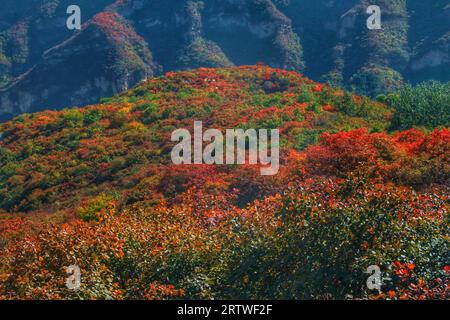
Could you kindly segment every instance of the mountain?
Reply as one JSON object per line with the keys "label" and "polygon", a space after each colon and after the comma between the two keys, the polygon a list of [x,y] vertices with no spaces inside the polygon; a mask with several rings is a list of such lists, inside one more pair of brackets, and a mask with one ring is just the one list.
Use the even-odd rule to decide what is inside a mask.
{"label": "mountain", "polygon": [[[283,134],[284,144],[299,151],[316,142],[321,133],[353,129],[364,127],[373,132],[387,130],[392,111],[382,104],[344,94],[341,90],[325,87],[295,73],[262,66],[251,67],[216,69],[200,69],[178,73],[170,73],[160,78],[153,78],[131,90],[106,101],[102,104],[78,109],[69,109],[58,112],[52,111],[20,116],[2,126],[2,163],[20,161],[20,168],[35,167],[38,161],[43,171],[33,170],[17,180],[13,178],[15,170],[2,172],[1,179],[0,207],[7,210],[22,212],[32,210],[66,210],[78,205],[80,197],[101,193],[119,187],[118,192],[123,194],[125,203],[141,200],[169,192],[168,197],[173,190],[164,187],[170,173],[170,134],[176,128],[192,128],[195,121],[204,121],[205,127],[218,128],[279,128]],[[39,175],[38,181],[27,175]],[[36,192],[41,195],[36,200]]]}
{"label": "mountain", "polygon": [[[210,170],[221,176],[234,175],[236,168],[230,171],[228,166],[196,166],[187,172],[172,166],[170,152],[174,144],[171,140],[171,133],[176,129],[186,128],[192,131],[195,121],[203,121],[203,129],[253,128],[280,129],[281,138],[281,173],[275,177],[263,177],[256,179],[263,186],[246,187],[231,179],[226,188],[242,192],[239,202],[246,203],[265,194],[266,188],[277,190],[281,179],[289,179],[291,170],[297,170],[296,166],[288,167],[293,159],[302,160],[307,149],[318,143],[323,135],[357,130],[350,143],[361,143],[361,148],[366,148],[368,143],[356,139],[378,139],[369,161],[357,151],[348,157],[362,156],[360,160],[348,160],[348,164],[339,164],[339,160],[329,168],[325,167],[321,169],[336,174],[337,168],[352,166],[359,167],[359,162],[373,161],[374,169],[367,163],[364,171],[369,175],[421,189],[439,185],[443,188],[448,182],[448,163],[442,162],[449,144],[444,131],[437,139],[442,139],[442,150],[436,150],[437,162],[429,162],[427,157],[412,163],[403,163],[412,148],[416,148],[427,139],[417,130],[397,139],[385,134],[392,128],[392,118],[399,122],[399,114],[384,104],[337,89],[319,84],[295,72],[261,66],[245,66],[222,68],[203,68],[175,73],[171,71],[164,76],[152,78],[132,89],[96,105],[85,107],[25,114],[1,126],[0,155],[0,208],[8,212],[57,212],[61,216],[71,216],[84,198],[91,198],[106,192],[116,194],[124,206],[149,199],[173,199],[175,193],[197,181],[184,180],[198,169],[200,175]],[[393,149],[385,144],[393,138],[399,145]],[[402,127],[410,128],[414,123],[402,123]],[[385,167],[385,172],[378,172],[377,165]],[[343,152],[335,157],[347,156],[348,151]],[[381,159],[373,158],[379,151]]]}
{"label": "mountain", "polygon": [[[432,79],[448,81],[449,56],[450,8],[447,0],[437,0],[430,4],[417,0],[379,0],[370,2],[381,7],[383,30],[368,30],[366,26],[368,2],[363,0],[336,1],[330,0],[225,0],[195,1],[179,0],[163,1],[121,0],[77,1],[82,11],[83,27],[81,31],[71,32],[65,27],[66,9],[73,1],[52,0],[14,1],[6,0],[0,18],[0,86],[0,110],[3,117],[50,108],[85,105],[126,90],[150,76],[164,72],[201,67],[220,67],[263,62],[273,67],[301,71],[314,80],[325,82],[371,96],[396,90],[406,82],[415,83]],[[95,28],[102,39],[91,42]],[[119,25],[126,30],[115,32]]]}
{"label": "mountain", "polygon": [[[389,131],[398,112],[381,103],[312,81],[296,72],[256,65],[220,68],[205,68],[167,73],[163,76],[151,78],[131,89],[97,105],[22,115],[0,125],[0,299],[288,299],[356,298],[363,299],[448,299],[448,240],[450,132],[447,127],[425,130]],[[277,175],[261,176],[261,166],[248,163],[240,165],[176,165],[171,161],[172,133],[178,129],[194,130],[194,121],[202,121],[204,129],[279,129],[280,167]],[[369,266],[380,266],[391,280],[378,292],[369,291],[365,272]],[[82,273],[82,286],[76,291],[66,288],[66,266],[78,265]],[[99,22],[89,27],[100,43],[107,35],[99,29]],[[421,115],[429,113],[421,100]]]}
{"label": "mountain", "polygon": [[[77,105],[97,102],[100,98],[124,91],[144,79],[153,76],[158,67],[153,61],[152,55],[144,41],[121,17],[112,12],[105,12],[97,15],[86,25],[84,30],[43,54],[40,62],[33,66],[28,72],[5,88],[1,99],[3,108],[12,114],[16,109],[21,112],[36,111],[45,107],[56,108],[66,105]],[[94,63],[86,63],[89,61],[97,61]],[[83,69],[83,73],[78,72]]]}

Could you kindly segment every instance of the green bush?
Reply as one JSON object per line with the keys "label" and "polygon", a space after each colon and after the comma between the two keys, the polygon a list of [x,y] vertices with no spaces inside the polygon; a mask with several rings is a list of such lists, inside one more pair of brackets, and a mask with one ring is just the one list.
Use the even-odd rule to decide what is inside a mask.
{"label": "green bush", "polygon": [[401,130],[405,130],[415,126],[424,127],[430,129],[440,126],[450,126],[450,82],[444,84],[436,82],[421,83],[415,87],[408,85],[395,94],[390,94],[387,98],[388,103],[395,111],[392,121],[392,129]]}
{"label": "green bush", "polygon": [[[255,227],[252,222],[237,218],[235,222],[234,233],[240,237],[238,244],[232,244],[223,251],[228,252],[212,277],[217,281],[213,288],[221,298],[258,299],[312,299],[323,298],[344,299],[349,295],[356,297],[366,297],[373,293],[366,288],[367,268],[372,265],[377,265],[388,273],[392,280],[386,283],[384,289],[397,291],[402,285],[402,280],[398,278],[392,268],[395,260],[414,264],[416,275],[425,280],[443,276],[442,267],[448,264],[448,239],[442,237],[448,230],[445,222],[424,214],[412,216],[410,212],[422,210],[434,210],[433,205],[428,205],[420,208],[421,204],[412,205],[411,201],[415,196],[413,192],[396,192],[391,188],[368,186],[362,181],[348,181],[340,186],[328,184],[326,188],[317,188],[293,189],[287,193],[281,208],[275,216],[280,220],[273,232]],[[334,204],[324,206],[320,199],[333,199]],[[380,198],[379,192],[385,195]]]}

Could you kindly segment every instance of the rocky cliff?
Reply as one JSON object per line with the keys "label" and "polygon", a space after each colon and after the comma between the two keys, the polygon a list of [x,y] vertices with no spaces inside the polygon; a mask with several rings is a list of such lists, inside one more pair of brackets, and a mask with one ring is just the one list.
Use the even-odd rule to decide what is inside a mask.
{"label": "rocky cliff", "polygon": [[[89,104],[122,91],[153,75],[168,71],[201,67],[222,67],[262,62],[274,67],[301,71],[313,79],[354,90],[359,93],[374,96],[397,89],[406,82],[418,82],[430,79],[445,81],[450,80],[450,5],[447,0],[436,0],[431,3],[418,0],[352,0],[345,1],[325,0],[212,0],[205,1],[189,0],[107,0],[91,1],[47,0],[17,1],[5,0],[0,15],[0,113],[13,115],[37,110]],[[78,4],[82,11],[83,26],[81,31],[71,31],[66,28],[67,8],[70,4]],[[371,4],[379,5],[382,13],[382,30],[368,30],[366,7]]]}

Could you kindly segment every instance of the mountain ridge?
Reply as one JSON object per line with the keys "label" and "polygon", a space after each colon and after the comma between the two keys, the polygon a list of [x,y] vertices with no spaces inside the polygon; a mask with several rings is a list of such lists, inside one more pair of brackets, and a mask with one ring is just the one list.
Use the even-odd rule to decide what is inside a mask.
{"label": "mountain ridge", "polygon": [[[49,94],[49,104],[39,98],[43,90],[29,85],[30,68],[42,62],[42,55],[52,47],[58,47],[71,33],[65,27],[67,0],[35,0],[32,7],[36,10],[24,10],[15,15],[8,11],[2,17],[5,27],[0,32],[0,84],[7,85],[0,94],[0,112],[16,115],[46,108],[57,108],[76,105],[85,105],[114,94],[134,85],[146,78],[146,70],[152,69],[154,75],[169,71],[203,67],[220,67],[263,62],[273,67],[301,71],[317,81],[325,82],[371,96],[396,90],[409,81],[414,83],[429,79],[448,81],[450,61],[449,54],[450,10],[446,0],[439,0],[428,6],[417,0],[378,0],[371,3],[381,6],[383,30],[368,30],[365,26],[368,16],[365,9],[369,3],[361,0],[354,0],[343,3],[328,0],[310,1],[305,0],[279,1],[262,0],[220,1],[213,0],[207,2],[180,0],[151,2],[132,0],[121,1],[103,0],[94,4],[88,1],[78,1],[83,13],[84,28],[89,25],[88,21],[96,15],[115,14],[115,19],[125,24],[143,39],[137,50],[147,50],[153,61],[142,60],[139,67],[141,76],[115,90],[116,82],[125,81],[114,79],[113,74],[104,77],[109,88],[100,94],[86,94],[80,99],[70,99],[82,87],[67,89],[64,96],[60,93]],[[38,82],[63,83],[68,79],[53,70],[41,70]],[[88,65],[79,62],[76,68],[82,83],[93,82],[97,75],[87,75]],[[30,97],[25,99],[26,103],[15,101],[11,107],[11,98],[22,95]],[[93,44],[90,61],[99,61]],[[24,7],[23,2],[8,3],[9,7]],[[134,73],[135,69],[124,66],[124,72]],[[90,43],[84,43],[87,56]],[[73,47],[75,55],[78,49]]]}
{"label": "mountain ridge", "polygon": [[[47,111],[19,116],[1,126],[2,138],[0,142],[2,161],[23,159],[22,168],[51,166],[44,171],[59,175],[74,174],[72,182],[52,178],[43,172],[33,171],[32,176],[44,174],[37,182],[30,176],[24,180],[11,178],[18,168],[0,173],[1,186],[0,207],[14,211],[28,211],[38,209],[30,200],[35,192],[42,193],[39,199],[48,199],[49,203],[64,203],[63,199],[77,199],[81,194],[85,179],[91,180],[91,186],[82,193],[94,194],[114,188],[110,183],[117,184],[122,192],[129,194],[123,199],[141,199],[152,192],[159,195],[172,191],[164,189],[165,179],[171,180],[169,152],[172,145],[170,135],[173,130],[183,128],[192,128],[195,121],[204,121],[206,128],[253,128],[280,129],[282,142],[285,147],[281,154],[282,165],[289,157],[286,147],[300,151],[317,142],[321,133],[364,128],[371,132],[380,132],[388,129],[392,111],[383,104],[347,94],[340,90],[318,84],[292,71],[286,71],[259,65],[223,68],[202,68],[190,71],[170,72],[162,77],[152,78],[132,89],[115,97],[105,100],[103,104],[57,111]],[[138,191],[122,190],[123,180],[138,179],[130,185],[148,184],[148,190],[138,189],[143,195],[131,195]],[[139,169],[147,178],[132,176],[131,171]],[[58,205],[51,211],[63,209]],[[227,171],[225,166],[218,166],[222,170]],[[60,157],[71,158],[63,161]],[[159,176],[164,172],[165,178]],[[276,179],[262,179],[271,181]]]}
{"label": "mountain ridge", "polygon": [[[410,106],[420,115],[433,121],[399,122],[405,131],[390,130],[398,112],[379,102],[312,81],[296,72],[260,65],[198,69],[167,73],[163,76],[148,79],[132,89],[108,99],[97,105],[20,115],[0,126],[0,299],[330,299],[413,299],[448,299],[449,263],[448,215],[450,206],[450,132],[447,121],[436,123],[426,106],[427,99],[420,99],[418,104],[405,102],[403,117],[411,118]],[[204,129],[280,129],[280,170],[273,176],[261,176],[260,166],[247,163],[236,165],[175,165],[170,156],[176,142],[170,138],[176,129],[192,130],[195,121],[202,121]],[[385,274],[393,280],[374,293],[367,285],[367,267],[385,266]],[[82,271],[82,284],[77,292],[66,286],[66,266],[77,265]],[[445,117],[448,98],[440,106],[435,99],[431,107],[441,107]],[[436,86],[437,95],[450,87]],[[424,125],[424,129],[410,128],[416,123]]]}

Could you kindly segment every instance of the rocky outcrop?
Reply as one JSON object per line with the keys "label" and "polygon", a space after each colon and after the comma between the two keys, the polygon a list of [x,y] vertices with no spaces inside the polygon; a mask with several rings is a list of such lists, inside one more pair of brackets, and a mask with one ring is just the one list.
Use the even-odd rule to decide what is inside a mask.
{"label": "rocky outcrop", "polygon": [[[66,29],[66,23],[67,15],[66,10],[69,5],[74,4],[72,0],[29,0],[25,1],[9,0],[2,0],[2,5],[0,16],[0,66],[5,61],[9,63],[9,68],[4,74],[0,69],[0,82],[2,74],[11,80],[21,75],[26,72],[41,59],[43,53],[53,47],[59,44],[72,36],[74,31]],[[114,2],[115,0],[79,0],[75,3],[82,8],[82,18],[86,21],[104,9],[106,5]]]}
{"label": "rocky outcrop", "polygon": [[258,0],[240,1],[230,0],[224,1],[214,0],[206,3],[205,10],[205,33],[207,37],[216,41],[234,64],[253,64],[259,61],[267,62],[271,66],[300,71],[304,69],[304,63],[301,43],[298,35],[294,32],[291,20],[270,0]]}
{"label": "rocky outcrop", "polygon": [[71,105],[79,106],[98,101],[102,97],[114,95],[126,90],[143,79],[153,76],[158,67],[152,60],[152,56],[144,40],[133,31],[126,21],[113,12],[106,12],[95,16],[93,20],[83,27],[84,29],[66,41],[44,53],[42,60],[21,77],[7,87],[0,90],[0,104],[3,112],[16,114],[37,111],[43,108],[59,108]]}
{"label": "rocky outcrop", "polygon": [[449,41],[450,37],[449,0],[434,0],[432,4],[422,0],[374,0],[369,3],[381,6],[382,30],[368,30],[366,26],[368,1],[364,0],[209,0],[205,1],[195,0],[78,0],[85,24],[82,31],[74,33],[65,27],[66,9],[72,0],[30,0],[29,10],[25,10],[14,1],[5,0],[0,15],[0,112],[17,114],[47,108],[59,108],[96,102],[101,98],[123,91],[150,76],[168,71],[201,67],[221,67],[262,62],[274,67],[300,71],[313,79],[352,89],[359,93],[372,96],[394,90],[405,81],[416,82],[431,79],[450,80]]}

